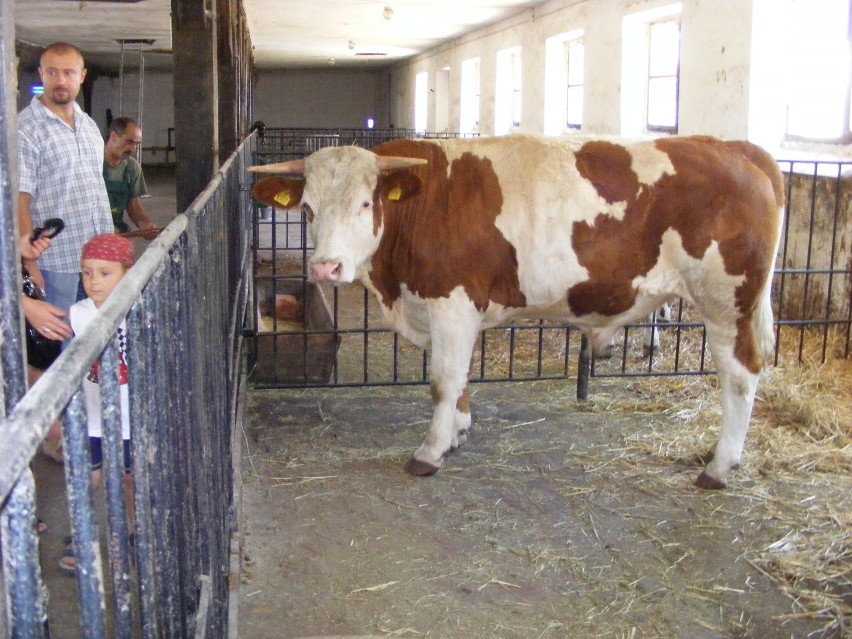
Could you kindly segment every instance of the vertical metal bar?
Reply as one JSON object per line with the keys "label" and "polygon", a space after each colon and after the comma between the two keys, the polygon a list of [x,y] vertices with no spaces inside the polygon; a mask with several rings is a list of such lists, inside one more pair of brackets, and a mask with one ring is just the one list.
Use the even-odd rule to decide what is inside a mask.
{"label": "vertical metal bar", "polygon": [[28,468],[15,485],[0,515],[0,533],[3,543],[3,565],[5,580],[8,636],[23,639],[49,637],[49,630],[43,594],[43,587],[38,559],[38,541],[35,529],[35,485],[32,473]]}
{"label": "vertical metal bar", "polygon": [[[786,192],[785,196],[785,212],[783,224],[783,248],[781,249],[780,278],[780,282],[777,288],[778,302],[778,310],[777,319],[782,320],[784,316],[786,275],[786,270],[789,244],[790,222],[792,210],[792,197],[794,174],[794,163],[790,162],[789,167]],[[781,347],[781,338],[782,332],[779,325],[775,346],[775,352],[774,365],[778,364]]]}
{"label": "vertical metal bar", "polygon": [[[154,453],[151,471],[152,487],[151,496],[154,521],[154,561],[157,571],[159,601],[157,605],[158,621],[164,635],[170,637],[182,637],[179,630],[180,610],[179,599],[180,577],[175,564],[175,545],[176,535],[174,527],[175,509],[188,507],[176,498],[174,485],[180,470],[175,461],[174,440],[171,412],[172,406],[165,398],[171,398],[171,377],[161,370],[153,378],[152,392],[154,397],[164,398],[150,406],[154,418],[151,444],[154,449],[147,454]],[[160,294],[150,300],[153,325],[157,326],[163,316],[162,307],[166,305],[173,310],[172,301],[163,299],[162,271],[156,277]],[[158,329],[154,346],[157,357],[153,367],[163,367],[164,339]],[[192,389],[192,379],[187,384]]]}
{"label": "vertical metal bar", "polygon": [[674,359],[675,357],[674,366],[674,370],[675,372],[679,371],[680,357],[681,351],[683,323],[683,299],[680,297],[678,307],[678,317],[677,322]]}
{"label": "vertical metal bar", "polygon": [[107,545],[112,585],[114,632],[116,637],[132,637],[133,627],[130,582],[129,539],[127,512],[125,504],[125,469],[123,448],[119,355],[116,337],[102,353],[99,385],[101,396],[103,471],[108,521]]}
{"label": "vertical metal bar", "polygon": [[366,288],[363,291],[363,375],[363,382],[366,383],[369,381],[369,325],[368,319],[369,313],[369,293]]}
{"label": "vertical metal bar", "polygon": [[[810,291],[812,259],[815,217],[817,204],[817,193],[819,168],[819,162],[813,162],[814,167],[812,177],[811,191],[810,216],[808,230],[808,237],[806,257],[806,271],[804,275],[805,279],[802,296],[802,320],[808,315],[807,310]],[[804,347],[804,340],[806,332],[806,325],[801,323],[799,333],[799,338],[798,361],[802,362]]]}
{"label": "vertical metal bar", "polygon": [[591,355],[588,337],[582,332],[580,351],[578,358],[577,389],[576,396],[578,401],[584,401],[588,399],[588,387],[591,370]]}
{"label": "vertical metal bar", "polygon": [[508,378],[511,380],[513,377],[514,372],[513,368],[514,362],[515,338],[516,330],[514,326],[509,326],[509,350],[508,373]]}
{"label": "vertical metal bar", "polygon": [[485,379],[486,357],[486,341],[487,331],[480,331],[480,379]]}
{"label": "vertical metal bar", "polygon": [[[19,232],[17,214],[18,184],[16,109],[17,82],[16,73],[14,2],[0,1],[0,319],[0,396],[1,416],[6,416],[24,395],[26,388],[20,270],[20,257],[18,253]],[[5,502],[0,502],[0,524],[4,575],[6,627],[11,636],[38,637],[49,635],[42,579],[38,558],[38,542],[35,533],[35,491],[30,470],[24,470]]]}
{"label": "vertical metal bar", "polygon": [[537,376],[541,377],[543,369],[543,362],[544,332],[543,328],[544,324],[543,320],[539,320],[537,332]]}
{"label": "vertical metal bar", "polygon": [[62,424],[63,446],[65,453],[65,475],[74,552],[77,564],[76,574],[80,604],[80,620],[83,637],[96,639],[106,636],[106,621],[104,584],[91,481],[91,463],[85,403],[82,389],[78,389],[73,396],[66,411]]}
{"label": "vertical metal bar", "polygon": [[[829,267],[828,280],[826,287],[826,305],[824,318],[825,322],[823,329],[823,337],[821,357],[821,363],[825,363],[827,358],[828,337],[831,317],[832,294],[834,283],[836,248],[838,237],[838,229],[841,207],[842,181],[842,169],[843,165],[838,163],[835,179],[834,207],[831,244],[828,266]],[[850,20],[852,20],[852,12],[850,12]]]}
{"label": "vertical metal bar", "polygon": [[160,626],[157,611],[158,592],[153,553],[154,519],[152,508],[152,487],[151,466],[155,463],[157,449],[156,439],[152,435],[155,429],[154,418],[154,406],[164,400],[153,392],[155,372],[154,359],[156,340],[155,332],[149,329],[156,325],[147,298],[154,295],[154,287],[149,287],[141,302],[137,302],[128,317],[128,366],[131,372],[128,380],[131,423],[131,444],[134,460],[134,493],[136,520],[136,560],[139,589],[141,638],[152,639],[160,636]]}

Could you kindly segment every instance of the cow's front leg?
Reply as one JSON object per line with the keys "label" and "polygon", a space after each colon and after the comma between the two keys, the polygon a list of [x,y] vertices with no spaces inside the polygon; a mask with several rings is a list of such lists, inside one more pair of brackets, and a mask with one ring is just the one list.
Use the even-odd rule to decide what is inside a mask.
{"label": "cow's front leg", "polygon": [[445,456],[465,441],[471,424],[470,399],[468,384],[469,367],[473,349],[481,324],[481,316],[469,300],[459,300],[455,295],[435,301],[435,308],[430,308],[431,356],[431,388],[434,405],[434,412],[426,438],[407,465],[407,471],[413,475],[422,476],[432,475],[439,470]]}

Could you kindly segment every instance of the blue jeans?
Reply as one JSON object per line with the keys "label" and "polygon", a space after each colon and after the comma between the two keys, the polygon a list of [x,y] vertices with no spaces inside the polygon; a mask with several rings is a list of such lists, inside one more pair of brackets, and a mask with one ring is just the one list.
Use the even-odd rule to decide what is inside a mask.
{"label": "blue jeans", "polygon": [[[69,323],[68,315],[70,307],[76,302],[86,297],[82,285],[82,281],[79,273],[67,273],[41,270],[45,283],[46,301],[66,312],[65,322]],[[71,341],[66,339],[63,343],[63,349]]]}
{"label": "blue jeans", "polygon": [[79,273],[67,273],[42,270],[41,272],[45,281],[46,301],[59,308],[67,314],[70,308],[75,302],[85,298],[85,294],[82,288],[82,282]]}

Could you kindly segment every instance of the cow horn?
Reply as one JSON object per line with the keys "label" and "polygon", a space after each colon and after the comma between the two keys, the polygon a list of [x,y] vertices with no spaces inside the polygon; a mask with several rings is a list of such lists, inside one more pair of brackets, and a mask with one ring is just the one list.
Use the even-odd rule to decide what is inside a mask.
{"label": "cow horn", "polygon": [[397,170],[411,167],[426,164],[427,160],[419,158],[396,157],[390,156],[377,156],[377,164],[380,171],[384,171]]}
{"label": "cow horn", "polygon": [[300,159],[285,162],[270,164],[253,166],[246,169],[250,172],[257,173],[291,174],[294,175],[303,175],[305,171],[305,159]]}

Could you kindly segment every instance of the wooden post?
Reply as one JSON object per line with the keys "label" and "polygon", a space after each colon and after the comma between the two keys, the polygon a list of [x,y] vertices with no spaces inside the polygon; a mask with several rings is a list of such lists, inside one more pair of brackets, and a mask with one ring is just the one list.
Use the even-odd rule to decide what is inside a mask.
{"label": "wooden post", "polygon": [[178,211],[183,212],[206,186],[219,167],[218,72],[216,38],[216,4],[210,0],[172,0],[172,40],[174,56],[174,94],[176,165],[176,195]]}

